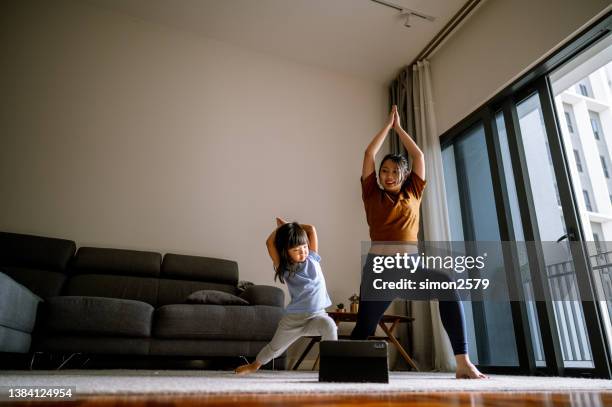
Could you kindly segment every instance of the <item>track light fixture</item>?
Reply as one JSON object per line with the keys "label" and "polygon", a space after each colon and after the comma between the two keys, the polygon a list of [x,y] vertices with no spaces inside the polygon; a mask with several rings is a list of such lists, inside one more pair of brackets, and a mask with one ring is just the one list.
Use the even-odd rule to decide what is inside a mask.
{"label": "track light fixture", "polygon": [[410,20],[411,16],[413,16],[432,22],[435,20],[435,17],[422,13],[418,11],[407,8],[390,2],[385,0],[371,0],[371,1],[394,9],[399,11],[401,16],[406,18],[404,25],[406,27],[411,27]]}

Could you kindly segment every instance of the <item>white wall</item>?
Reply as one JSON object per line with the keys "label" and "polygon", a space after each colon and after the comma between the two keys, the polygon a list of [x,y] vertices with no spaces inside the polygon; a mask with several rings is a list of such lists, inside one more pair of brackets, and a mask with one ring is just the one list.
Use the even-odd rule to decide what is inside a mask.
{"label": "white wall", "polygon": [[379,84],[269,56],[100,9],[75,1],[63,0],[51,2],[22,1],[4,5],[0,21],[1,70],[0,81],[0,230],[76,239],[77,246],[88,245],[184,253],[233,259],[239,262],[240,277],[261,284],[272,284],[273,273],[264,244],[277,215],[317,225],[324,268],[332,301],[343,302],[358,289],[360,270],[360,241],[369,239],[358,185],[364,148],[387,117],[387,90]]}
{"label": "white wall", "polygon": [[608,0],[488,0],[481,6],[472,15],[430,58],[433,92],[438,129],[441,134],[472,112],[511,82],[559,44],[571,36],[590,20],[609,5]]}

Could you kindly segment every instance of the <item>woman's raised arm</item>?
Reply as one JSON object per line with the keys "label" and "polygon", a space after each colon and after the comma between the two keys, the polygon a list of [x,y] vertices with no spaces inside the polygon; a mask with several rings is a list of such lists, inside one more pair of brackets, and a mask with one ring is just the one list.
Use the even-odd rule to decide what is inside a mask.
{"label": "woman's raised arm", "polygon": [[397,107],[394,105],[392,108],[388,121],[385,125],[375,136],[366,149],[364,155],[362,171],[362,179],[364,179],[368,176],[375,171],[375,157],[382,145],[388,133],[392,127],[394,123],[395,115],[397,111]]}
{"label": "woman's raised arm", "polygon": [[407,151],[412,160],[412,171],[423,180],[425,180],[425,170],[424,155],[422,151],[414,141],[402,127],[401,127],[399,114],[395,108],[395,118],[393,123],[393,127]]}

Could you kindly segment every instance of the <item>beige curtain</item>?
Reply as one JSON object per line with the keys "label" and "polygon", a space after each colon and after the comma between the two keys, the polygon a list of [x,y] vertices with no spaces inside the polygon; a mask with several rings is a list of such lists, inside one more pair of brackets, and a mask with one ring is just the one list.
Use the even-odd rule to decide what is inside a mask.
{"label": "beige curtain", "polygon": [[[404,69],[392,83],[390,87],[390,106],[397,105],[401,120],[401,125],[410,135],[414,135],[414,115],[412,99],[412,93],[413,81],[411,69]],[[405,149],[401,143],[397,134],[392,130],[390,136],[390,152],[396,154],[401,154],[406,155]]]}
{"label": "beige curtain", "polygon": [[[421,207],[421,219],[420,238],[429,241],[451,241],[451,236],[447,208],[441,151],[435,118],[429,62],[424,59],[403,70],[390,87],[390,104],[397,104],[404,128],[415,140],[424,153],[426,161],[426,178],[428,183]],[[450,342],[441,322],[437,302],[412,301],[406,303],[406,314],[414,317],[411,348],[415,359],[422,370],[454,371],[455,363]],[[406,154],[396,134],[391,134],[391,152]]]}

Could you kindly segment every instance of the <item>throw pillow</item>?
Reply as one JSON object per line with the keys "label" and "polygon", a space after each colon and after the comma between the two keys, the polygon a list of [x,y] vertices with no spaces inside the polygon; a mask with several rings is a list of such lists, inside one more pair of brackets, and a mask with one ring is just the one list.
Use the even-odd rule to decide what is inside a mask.
{"label": "throw pillow", "polygon": [[204,304],[227,305],[249,305],[249,302],[243,299],[228,293],[220,291],[212,290],[199,290],[189,295],[186,300],[186,303],[195,304]]}

